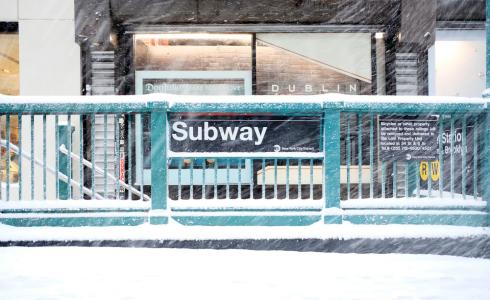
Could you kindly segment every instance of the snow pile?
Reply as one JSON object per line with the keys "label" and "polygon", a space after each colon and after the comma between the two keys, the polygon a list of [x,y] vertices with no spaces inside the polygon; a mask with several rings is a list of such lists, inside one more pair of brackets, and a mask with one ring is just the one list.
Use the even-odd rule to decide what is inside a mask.
{"label": "snow pile", "polygon": [[484,209],[487,203],[486,201],[474,200],[470,196],[468,200],[460,199],[453,199],[449,198],[395,198],[397,199],[389,198],[367,199],[356,199],[341,201],[341,207],[345,209],[348,208],[479,208]]}
{"label": "snow pile", "polygon": [[[474,104],[481,105],[482,109],[487,107],[486,99],[480,98],[437,96],[391,96],[349,95],[333,93],[314,95],[215,95],[211,96],[201,95],[179,95],[155,93],[146,95],[129,95],[81,96],[14,96],[0,95],[0,104],[76,104],[80,103],[87,104],[108,104],[129,103],[146,104],[152,102],[167,102],[170,107],[180,103],[197,104],[222,104],[224,103],[235,104],[247,103],[252,104],[271,103],[282,104],[316,104],[321,105],[328,102],[335,103],[343,103],[347,105],[372,104],[394,104]],[[490,90],[485,90],[484,97],[490,95]]]}
{"label": "snow pile", "polygon": [[428,255],[409,255],[343,254],[273,251],[156,249],[124,248],[66,248],[48,247],[44,248],[0,248],[0,299],[199,299],[379,299],[488,299],[490,294],[490,260]]}
{"label": "snow pile", "polygon": [[355,225],[351,224],[333,225],[326,225],[319,223],[309,226],[288,227],[246,226],[185,226],[172,221],[167,225],[151,225],[147,224],[136,226],[92,227],[77,227],[73,228],[59,227],[14,227],[0,224],[0,241],[35,241],[96,240],[221,240],[244,239],[344,239],[369,238],[375,239],[396,238],[454,238],[478,236],[490,236],[490,228],[480,227],[447,226],[437,225]]}
{"label": "snow pile", "polygon": [[0,209],[3,210],[16,209],[14,210],[23,209],[45,210],[66,209],[74,210],[95,209],[150,209],[151,203],[147,201],[133,201],[111,200],[102,200],[92,201],[72,199],[68,201],[60,200],[53,200],[9,201],[0,201]]}

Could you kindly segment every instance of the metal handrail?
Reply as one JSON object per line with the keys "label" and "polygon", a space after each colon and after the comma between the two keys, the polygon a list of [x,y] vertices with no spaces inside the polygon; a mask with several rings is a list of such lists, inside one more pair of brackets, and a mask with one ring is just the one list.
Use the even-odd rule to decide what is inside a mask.
{"label": "metal handrail", "polygon": [[[53,168],[49,166],[45,166],[43,162],[35,158],[32,159],[30,155],[25,152],[22,152],[22,156],[32,161],[37,165],[41,167],[45,167],[50,173],[55,174],[57,171]],[[59,179],[66,183],[68,183],[74,187],[79,187],[81,183],[77,181],[58,171],[58,175]],[[9,143],[8,144],[6,140],[2,139],[0,142],[1,146],[5,147],[9,144],[10,150],[17,154],[20,153],[19,149],[15,144]],[[103,196],[98,193],[93,194],[91,190],[84,186],[83,189],[83,193],[88,195],[91,197],[95,196],[96,199],[104,199]]]}
{"label": "metal handrail", "polygon": [[[110,174],[106,174],[108,178],[115,182],[119,182],[120,185],[131,193],[133,194],[140,195],[138,196],[143,197],[144,200],[150,201],[152,199],[147,195],[142,192],[144,191],[141,191],[135,188],[130,185],[119,179],[118,179]],[[99,167],[91,162],[85,159],[82,160],[82,161],[83,165],[91,169],[94,169],[97,173],[101,174],[105,174],[104,170]],[[69,154],[68,150],[63,143],[59,148],[60,152],[73,158],[79,161],[81,160],[80,156],[72,152]]]}

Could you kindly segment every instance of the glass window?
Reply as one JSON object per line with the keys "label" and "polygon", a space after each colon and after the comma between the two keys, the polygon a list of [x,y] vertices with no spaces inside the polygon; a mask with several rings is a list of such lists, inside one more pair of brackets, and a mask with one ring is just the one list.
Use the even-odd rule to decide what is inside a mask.
{"label": "glass window", "polygon": [[251,94],[251,73],[252,67],[251,44],[251,34],[199,34],[144,34],[135,36],[135,59],[136,81],[136,94],[161,93],[205,95],[236,95]]}
{"label": "glass window", "polygon": [[[0,94],[9,95],[19,95],[19,38],[18,33],[4,32],[0,32]],[[10,166],[10,182],[17,182],[19,170],[17,160],[17,155],[11,151],[10,156],[11,161]],[[15,145],[18,145],[18,118],[15,116],[11,116],[10,121],[10,127],[11,131],[10,136],[10,142]],[[1,170],[1,181],[5,182],[7,178],[6,168],[7,164],[7,152],[5,147],[1,147],[1,160],[0,164]],[[7,134],[6,126],[7,124],[5,115],[0,117],[0,135],[2,140],[6,140]]]}
{"label": "glass window", "polygon": [[9,95],[19,95],[19,48],[18,33],[0,33],[0,94]]}
{"label": "glass window", "polygon": [[434,96],[451,96],[474,97],[481,97],[482,92],[485,88],[486,76],[485,72],[486,62],[486,32],[483,30],[437,30],[434,44],[429,50],[429,56],[428,60],[429,68],[429,95]]}
{"label": "glass window", "polygon": [[273,34],[257,34],[257,94],[274,95],[290,94],[295,95],[305,95],[327,93],[360,94],[371,94],[371,33],[275,33]]}

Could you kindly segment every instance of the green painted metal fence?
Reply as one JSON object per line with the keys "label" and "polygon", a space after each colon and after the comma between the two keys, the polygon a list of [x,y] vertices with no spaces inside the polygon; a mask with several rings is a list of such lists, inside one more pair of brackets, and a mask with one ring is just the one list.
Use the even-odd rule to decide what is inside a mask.
{"label": "green painted metal fence", "polygon": [[[0,221],[7,224],[27,226],[38,225],[80,226],[85,225],[133,225],[142,223],[165,224],[171,218],[188,225],[308,225],[316,222],[339,223],[343,222],[384,224],[392,223],[488,225],[488,191],[490,170],[487,157],[490,138],[489,114],[486,101],[462,98],[448,101],[440,98],[418,97],[411,99],[391,97],[347,97],[336,95],[320,97],[262,98],[204,98],[190,101],[185,98],[153,95],[141,97],[85,97],[57,99],[1,97],[0,110],[2,117],[1,163],[2,185],[0,207]],[[261,153],[174,153],[169,150],[168,120],[170,115],[177,114],[208,114],[304,116],[317,116],[321,121],[321,152],[268,155]],[[437,125],[437,154],[435,159],[421,160],[385,159],[380,147],[380,119],[386,117],[432,119]],[[101,132],[95,129],[96,115],[103,115],[103,128]],[[103,154],[102,165],[94,165],[94,157]],[[108,118],[116,118],[114,129],[108,127]],[[99,151],[95,140],[102,140]]]}

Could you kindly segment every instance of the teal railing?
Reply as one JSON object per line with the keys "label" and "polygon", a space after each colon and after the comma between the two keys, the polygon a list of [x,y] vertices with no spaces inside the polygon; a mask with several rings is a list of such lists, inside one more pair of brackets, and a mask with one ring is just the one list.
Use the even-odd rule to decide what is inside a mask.
{"label": "teal railing", "polygon": [[[487,159],[490,130],[487,103],[480,99],[446,99],[426,97],[405,98],[387,97],[348,97],[335,95],[276,98],[205,97],[191,98],[160,95],[138,97],[87,97],[56,99],[4,97],[0,100],[2,181],[0,212],[2,222],[15,225],[52,225],[75,226],[90,224],[132,225],[147,222],[155,224],[167,223],[170,217],[184,224],[225,225],[306,225],[322,220],[326,223],[394,223],[488,225],[488,182],[490,173]],[[174,114],[254,116],[254,115],[316,117],[322,122],[319,138],[321,151],[317,153],[201,153],[169,151],[169,120]],[[380,119],[389,117],[424,118],[432,120],[437,128],[437,157],[410,160],[386,159],[380,146]]]}

